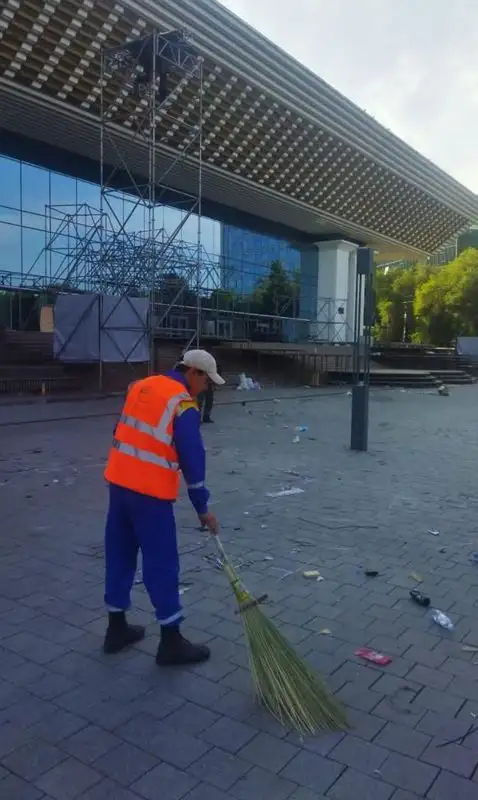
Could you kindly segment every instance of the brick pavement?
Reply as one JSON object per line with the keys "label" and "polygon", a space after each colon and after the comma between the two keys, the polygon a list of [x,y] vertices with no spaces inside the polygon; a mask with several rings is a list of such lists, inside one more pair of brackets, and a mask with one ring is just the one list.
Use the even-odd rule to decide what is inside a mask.
{"label": "brick pavement", "polygon": [[[478,733],[457,744],[440,745],[467,732],[478,713],[478,655],[462,650],[464,644],[478,644],[478,568],[468,561],[476,545],[476,494],[477,388],[459,387],[447,399],[416,392],[375,391],[371,400],[370,453],[357,455],[348,450],[350,397],[340,395],[217,408],[215,425],[205,430],[214,507],[223,525],[223,539],[250,589],[270,592],[268,611],[304,655],[322,672],[348,708],[352,731],[304,740],[285,730],[252,702],[242,632],[224,576],[203,560],[212,546],[199,533],[194,515],[184,499],[178,508],[188,634],[211,644],[212,661],[190,670],[160,671],[153,665],[158,633],[141,582],[134,587],[134,617],[148,625],[146,641],[126,654],[105,658],[100,651],[103,631],[101,541],[107,495],[100,473],[114,424],[111,416],[1,428],[0,473],[0,798],[7,800],[346,800],[475,800],[478,795]],[[432,624],[427,613],[408,600],[412,571],[424,577],[422,587],[457,624],[452,635]],[[352,651],[366,644],[392,655],[393,663],[382,669],[358,662]],[[267,494],[296,485],[305,493],[276,499]],[[306,568],[319,568],[325,580],[319,584],[301,576]],[[380,577],[365,578],[363,568],[376,565]],[[69,416],[82,416],[85,406],[70,406]],[[295,425],[309,425],[294,445]],[[38,413],[23,407],[17,421]],[[103,413],[100,402],[87,411]]]}

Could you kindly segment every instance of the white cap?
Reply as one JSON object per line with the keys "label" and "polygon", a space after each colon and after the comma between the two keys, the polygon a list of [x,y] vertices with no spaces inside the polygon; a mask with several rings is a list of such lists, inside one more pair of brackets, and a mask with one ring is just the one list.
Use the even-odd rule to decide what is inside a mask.
{"label": "white cap", "polygon": [[217,385],[225,385],[225,380],[217,373],[217,364],[215,358],[207,351],[201,349],[187,350],[183,355],[181,363],[188,367],[202,371]]}

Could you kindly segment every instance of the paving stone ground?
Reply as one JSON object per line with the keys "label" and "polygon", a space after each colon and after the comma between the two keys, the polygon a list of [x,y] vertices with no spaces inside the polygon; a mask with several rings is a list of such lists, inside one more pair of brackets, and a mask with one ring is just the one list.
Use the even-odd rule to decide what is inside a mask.
{"label": "paving stone ground", "polygon": [[[467,735],[478,714],[478,653],[464,651],[462,646],[478,644],[478,567],[470,562],[470,553],[478,549],[476,472],[478,431],[478,388],[456,387],[447,399],[422,392],[374,391],[370,404],[370,452],[360,455],[349,451],[350,398],[346,393],[216,408],[216,424],[205,429],[210,485],[225,544],[251,590],[270,593],[267,610],[290,640],[322,673],[348,709],[352,730],[346,735],[331,734],[304,740],[285,730],[253,703],[241,628],[225,578],[203,557],[213,553],[210,541],[201,534],[186,498],[177,504],[187,627],[189,636],[211,643],[211,662],[190,670],[161,671],[153,664],[158,632],[141,582],[134,586],[134,618],[148,624],[146,641],[127,653],[107,658],[100,653],[105,620],[102,605],[102,536],[107,495],[101,472],[111,437],[118,400],[48,408],[48,416],[80,417],[86,412],[103,416],[33,422],[39,408],[0,409],[0,422],[17,421],[0,429],[0,799],[11,800],[413,800],[475,800],[478,796],[478,732]],[[456,624],[452,634],[434,625],[427,611],[412,604],[407,595],[416,582],[411,573],[423,576],[421,587]],[[393,656],[389,667],[378,668],[359,661],[353,651],[364,644]],[[297,486],[304,493],[275,499],[268,493]],[[320,569],[322,583],[304,579],[304,569]],[[364,567],[378,568],[379,577],[365,578]],[[293,445],[296,425],[309,426]]]}

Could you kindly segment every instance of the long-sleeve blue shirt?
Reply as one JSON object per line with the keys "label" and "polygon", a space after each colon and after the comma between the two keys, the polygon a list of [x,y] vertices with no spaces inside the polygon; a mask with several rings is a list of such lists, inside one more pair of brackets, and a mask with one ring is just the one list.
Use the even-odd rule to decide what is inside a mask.
{"label": "long-sleeve blue shirt", "polygon": [[[200,413],[197,407],[192,407],[186,403],[184,409],[180,406],[173,422],[173,443],[178,454],[179,465],[186,483],[190,500],[197,514],[207,513],[210,494],[205,485],[206,471],[206,456],[200,428]],[[172,370],[167,376],[181,383],[187,388],[186,382],[183,374]]]}

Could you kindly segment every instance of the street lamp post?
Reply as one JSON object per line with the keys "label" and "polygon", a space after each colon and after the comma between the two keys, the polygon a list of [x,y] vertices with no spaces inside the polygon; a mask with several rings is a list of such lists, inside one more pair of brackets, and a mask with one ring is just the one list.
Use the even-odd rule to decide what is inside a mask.
{"label": "street lamp post", "polygon": [[357,253],[357,271],[355,293],[354,333],[353,348],[353,364],[354,384],[352,390],[351,436],[351,449],[357,451],[367,451],[368,447],[370,365],[371,333],[374,320],[375,303],[373,281],[373,251],[368,248],[358,248]]}

